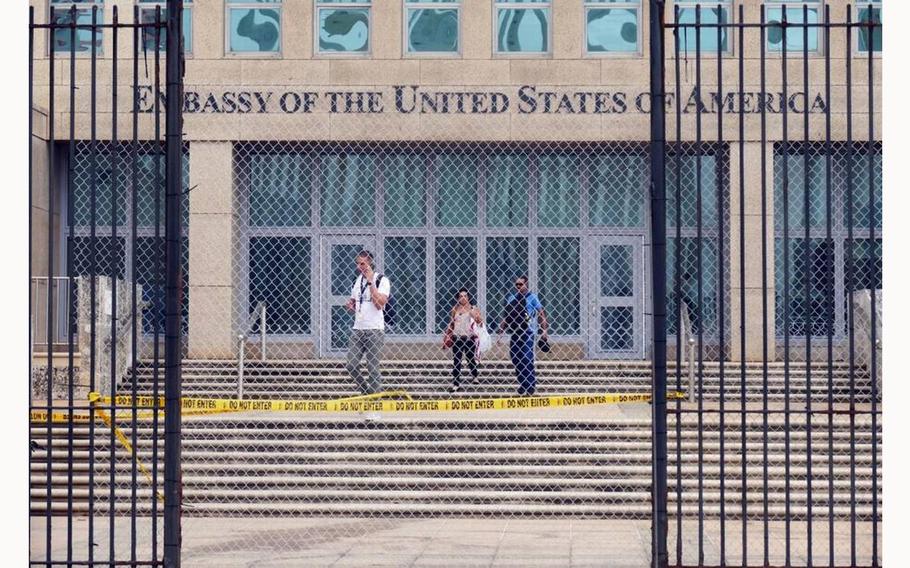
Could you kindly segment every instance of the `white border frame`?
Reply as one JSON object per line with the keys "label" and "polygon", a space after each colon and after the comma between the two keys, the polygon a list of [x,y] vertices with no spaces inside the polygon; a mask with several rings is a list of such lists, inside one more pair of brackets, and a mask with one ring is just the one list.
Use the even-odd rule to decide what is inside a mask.
{"label": "white border frame", "polygon": [[[582,20],[583,38],[583,57],[598,58],[639,58],[644,54],[643,45],[642,19],[643,13],[642,0],[617,0],[617,2],[598,2],[595,0],[583,0]],[[592,52],[588,50],[588,38],[587,34],[588,12],[592,9],[634,9],[637,14],[637,34],[636,41],[637,49],[633,51],[597,52]]]}
{"label": "white border frame", "polygon": [[[52,0],[48,0],[46,4],[46,9],[47,21],[51,23],[51,8],[53,8],[55,13],[68,12],[73,5],[77,8],[77,12],[86,11],[91,19],[91,10],[93,6],[97,6],[99,15],[97,24],[102,25],[105,23],[107,14],[105,12],[106,8],[104,0],[96,0],[86,3],[67,1],[56,3]],[[91,50],[84,52],[79,52],[60,50],[55,50],[54,55],[55,59],[62,56],[67,58],[73,56],[77,58],[91,58],[92,54]],[[101,46],[97,53],[97,59],[103,59],[106,51],[105,46],[105,37],[104,28],[100,28],[98,31],[101,37]],[[48,29],[46,33],[47,38],[45,52],[46,57],[50,58],[51,47],[53,43],[53,31]]]}
{"label": "white border frame", "polygon": [[[324,2],[320,0],[314,0],[313,5],[313,58],[345,58],[360,59],[373,57],[373,5],[371,0],[359,0],[352,2]],[[322,52],[319,47],[320,39],[320,19],[319,15],[321,9],[367,9],[368,26],[367,49],[363,51]]]}
{"label": "white border frame", "polygon": [[[884,24],[884,15],[882,5],[882,0],[857,0],[852,6],[854,22],[859,22],[859,16],[860,10],[868,8],[871,9],[877,9],[881,13],[882,27]],[[853,46],[854,44],[853,57],[868,57],[868,52],[859,50],[859,30],[857,27],[854,31]],[[872,54],[873,59],[882,57],[882,51],[875,52],[873,49]]]}
{"label": "white border frame", "polygon": [[[773,0],[762,0],[760,8],[764,12],[766,25],[770,26],[769,13],[769,9],[781,9],[783,14],[783,9],[801,9],[803,5],[808,5],[810,10],[815,9],[817,13],[818,23],[824,22],[824,7],[826,4],[821,0],[798,0],[794,1],[786,0],[777,1]],[[829,47],[825,43],[824,33],[822,28],[815,28],[818,30],[817,35],[817,45],[815,49],[808,49],[808,55],[811,58],[824,56]],[[766,44],[765,49],[765,56],[771,58],[780,58],[784,51],[783,47],[779,50],[771,50]],[[786,50],[788,58],[802,57],[803,49],[797,50]],[[766,33],[766,43],[768,38]],[[794,24],[798,26],[801,24]]]}
{"label": "white border frame", "polygon": [[[428,2],[424,0],[403,0],[402,5],[402,58],[426,58],[457,59],[463,57],[463,11],[464,4],[463,0],[447,0],[443,2]],[[452,52],[427,51],[423,52],[408,52],[408,11],[419,9],[455,9],[458,14],[457,51]]]}
{"label": "white border frame", "polygon": [[[528,58],[553,58],[553,30],[554,24],[553,19],[553,1],[539,2],[505,3],[494,0],[492,4],[492,15],[491,22],[492,58],[515,58],[519,59]],[[543,9],[548,11],[549,15],[548,21],[547,40],[548,50],[536,52],[502,52],[498,50],[498,14],[500,9],[524,10],[533,9]]]}
{"label": "white border frame", "polygon": [[[224,36],[224,58],[230,58],[253,59],[279,59],[283,58],[284,26],[283,0],[273,0],[267,3],[245,2],[232,3],[226,0],[224,3],[224,22],[223,26]],[[279,29],[278,50],[275,52],[233,52],[230,45],[231,27],[230,14],[233,9],[269,9],[274,7],[279,13]]]}

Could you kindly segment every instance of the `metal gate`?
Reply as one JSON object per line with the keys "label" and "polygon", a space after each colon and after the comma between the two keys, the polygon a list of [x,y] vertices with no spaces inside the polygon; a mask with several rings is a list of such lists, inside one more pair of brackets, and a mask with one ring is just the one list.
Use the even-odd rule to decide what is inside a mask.
{"label": "metal gate", "polygon": [[[181,2],[169,2],[121,13],[114,5],[111,21],[105,22],[98,4],[50,2],[47,15],[29,11],[29,143],[31,336],[30,373],[31,565],[180,565],[180,384],[183,251],[182,204],[185,199],[181,108],[164,102],[182,99]],[[147,360],[154,376],[151,398],[137,399],[136,364]],[[138,97],[142,87],[158,94],[149,113],[140,112]]]}
{"label": "metal gate", "polygon": [[[666,219],[654,207],[655,298],[666,288],[667,314],[679,313],[678,322],[691,321],[690,346],[676,349],[675,371],[665,381],[679,391],[690,385],[689,399],[670,404],[667,478],[658,470],[656,480],[668,493],[668,525],[662,525],[663,502],[657,494],[655,564],[680,566],[881,565],[881,127],[880,94],[881,5],[872,1],[834,9],[822,3],[743,5],[676,2],[652,37],[652,97],[665,103],[652,114],[657,153],[667,144],[666,185],[652,163],[655,199],[678,204],[687,191],[694,191],[698,202],[693,210],[668,207]],[[680,186],[681,147],[694,143],[698,172],[716,167],[703,161],[701,148],[710,147],[730,160],[729,182],[704,183],[698,174],[695,187]],[[718,302],[729,296],[730,313],[718,319],[717,343],[706,342],[701,323],[709,313],[724,313]],[[690,262],[682,253],[681,215],[692,214],[697,237]],[[655,304],[655,345],[663,340],[662,310]],[[655,351],[656,394],[664,389],[660,355]],[[679,252],[664,264],[663,235]],[[729,272],[705,270],[713,257],[720,266],[728,258]],[[687,355],[696,363],[690,380],[684,374]],[[730,215],[720,207],[729,186]],[[705,248],[701,236],[714,234],[714,246]],[[653,37],[670,44],[666,58]],[[657,457],[665,447],[657,437]]]}

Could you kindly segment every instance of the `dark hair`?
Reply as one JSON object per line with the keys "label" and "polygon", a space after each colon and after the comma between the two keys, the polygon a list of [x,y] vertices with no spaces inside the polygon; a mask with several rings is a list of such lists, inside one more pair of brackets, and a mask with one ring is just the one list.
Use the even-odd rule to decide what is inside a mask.
{"label": "dark hair", "polygon": [[516,278],[522,279],[526,286],[529,282],[529,280],[527,276],[523,274],[519,276]]}
{"label": "dark hair", "polygon": [[455,295],[455,299],[458,300],[459,296],[463,292],[468,295],[467,296],[470,303],[472,299],[470,292],[464,286],[457,291]]}
{"label": "dark hair", "polygon": [[372,267],[374,263],[372,253],[368,250],[364,249],[358,253],[356,258],[366,258]]}

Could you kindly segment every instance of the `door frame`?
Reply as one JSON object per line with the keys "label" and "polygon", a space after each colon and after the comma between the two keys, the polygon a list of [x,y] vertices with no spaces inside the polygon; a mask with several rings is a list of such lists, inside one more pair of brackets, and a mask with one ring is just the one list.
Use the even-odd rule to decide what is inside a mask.
{"label": "door frame", "polygon": [[[380,262],[380,253],[377,249],[378,239],[375,235],[334,234],[319,236],[318,282],[316,298],[318,303],[315,332],[318,355],[322,358],[336,358],[345,352],[347,348],[333,348],[331,344],[332,328],[331,312],[333,306],[342,305],[349,297],[347,293],[343,296],[331,294],[331,250],[333,245],[348,244],[357,245],[372,252],[374,264],[378,266]],[[356,276],[356,269],[352,266],[351,284]]]}
{"label": "door frame", "polygon": [[[645,286],[648,282],[646,276],[646,245],[644,235],[598,235],[587,238],[587,258],[592,259],[593,263],[586,279],[588,294],[587,302],[588,328],[586,349],[589,359],[644,359],[646,354],[647,327],[645,320],[645,308],[647,297]],[[600,295],[600,247],[604,245],[627,245],[632,246],[633,295],[628,303],[619,302],[613,305],[629,305],[633,310],[633,348],[629,350],[604,350],[600,347],[601,329],[599,310],[605,297]]]}

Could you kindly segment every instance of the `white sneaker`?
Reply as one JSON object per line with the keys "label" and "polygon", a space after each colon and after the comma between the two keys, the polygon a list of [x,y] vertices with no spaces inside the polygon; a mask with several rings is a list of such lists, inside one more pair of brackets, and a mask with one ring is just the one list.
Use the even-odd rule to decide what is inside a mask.
{"label": "white sneaker", "polygon": [[369,422],[372,422],[377,421],[381,419],[381,414],[377,412],[366,412],[364,415],[365,420]]}

